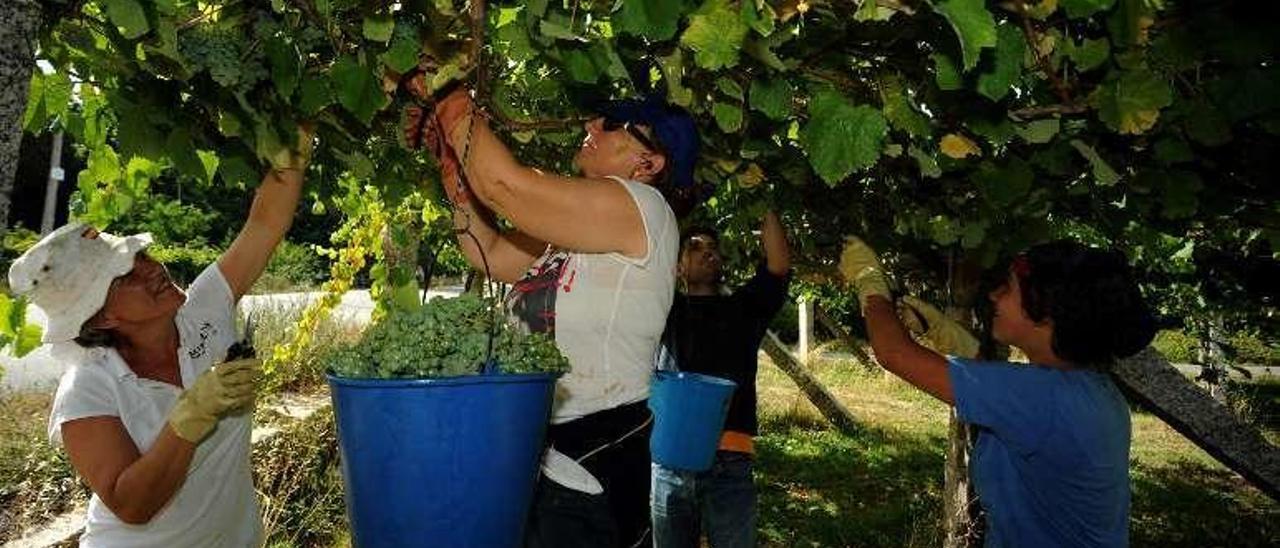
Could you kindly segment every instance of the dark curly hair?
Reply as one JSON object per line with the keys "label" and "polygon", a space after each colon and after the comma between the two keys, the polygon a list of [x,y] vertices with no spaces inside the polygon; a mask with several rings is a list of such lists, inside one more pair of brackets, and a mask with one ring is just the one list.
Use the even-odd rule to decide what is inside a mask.
{"label": "dark curly hair", "polygon": [[1023,308],[1031,319],[1041,322],[1047,318],[1053,321],[1052,349],[1059,357],[1076,364],[1107,368],[1116,360],[1134,355],[1151,343],[1156,331],[1156,321],[1122,253],[1094,248],[1070,240],[1060,240],[1031,247],[1014,261],[1013,270],[1019,279]]}
{"label": "dark curly hair", "polygon": [[687,249],[689,244],[693,238],[701,236],[710,238],[718,244],[720,240],[719,234],[715,229],[708,226],[698,225],[693,225],[682,231],[680,239],[680,251],[682,255]]}

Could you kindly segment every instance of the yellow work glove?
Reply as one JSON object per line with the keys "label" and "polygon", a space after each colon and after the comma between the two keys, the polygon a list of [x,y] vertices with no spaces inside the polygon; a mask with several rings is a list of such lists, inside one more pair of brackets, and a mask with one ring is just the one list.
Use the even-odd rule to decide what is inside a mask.
{"label": "yellow work glove", "polygon": [[314,147],[314,127],[309,124],[298,124],[297,129],[297,141],[293,147],[281,148],[270,158],[272,168],[279,170],[293,170],[304,171],[309,164]]}
{"label": "yellow work glove", "polygon": [[904,296],[899,302],[898,313],[904,324],[911,332],[924,338],[930,347],[939,353],[967,358],[974,358],[979,354],[980,342],[960,325],[931,304],[912,296]]}
{"label": "yellow work glove", "polygon": [[218,364],[201,374],[194,383],[181,394],[176,405],[169,415],[168,422],[178,436],[193,443],[199,443],[214,427],[219,419],[226,413],[251,406],[255,396],[255,386],[259,373],[260,359],[246,359]]}
{"label": "yellow work glove", "polygon": [[865,309],[868,297],[878,295],[890,299],[889,283],[876,254],[865,242],[854,236],[847,236],[845,245],[840,259],[839,270],[846,283],[853,285],[858,294],[861,306]]}

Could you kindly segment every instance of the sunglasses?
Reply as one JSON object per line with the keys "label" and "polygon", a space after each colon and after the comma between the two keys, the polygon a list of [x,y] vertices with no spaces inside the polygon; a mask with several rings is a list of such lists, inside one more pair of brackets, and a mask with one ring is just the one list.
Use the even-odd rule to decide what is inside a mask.
{"label": "sunglasses", "polygon": [[629,121],[625,121],[609,116],[603,116],[602,128],[606,131],[611,132],[621,129],[625,130],[648,150],[652,152],[661,152],[661,147],[652,139],[641,131],[636,125]]}

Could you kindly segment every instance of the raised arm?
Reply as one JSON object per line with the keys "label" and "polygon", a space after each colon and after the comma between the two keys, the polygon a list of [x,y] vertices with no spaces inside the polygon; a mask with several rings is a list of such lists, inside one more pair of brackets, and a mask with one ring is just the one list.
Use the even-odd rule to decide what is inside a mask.
{"label": "raised arm", "polygon": [[875,252],[858,238],[849,237],[841,256],[840,271],[846,282],[854,286],[858,294],[871,345],[877,361],[887,370],[902,378],[914,386],[949,404],[954,404],[954,396],[945,357],[924,347],[913,340],[899,318],[891,301],[888,283]]}
{"label": "raised arm", "polygon": [[299,128],[298,143],[294,151],[285,153],[289,156],[277,163],[283,167],[269,170],[256,191],[247,220],[231,245],[218,259],[219,268],[231,289],[234,301],[238,301],[253,285],[264,270],[272,254],[291,226],[299,202],[304,176],[312,145],[312,135],[309,129]]}
{"label": "raised arm", "polygon": [[483,205],[510,222],[523,233],[536,240],[579,252],[598,253],[616,252],[631,257],[642,257],[647,251],[647,240],[640,211],[627,188],[611,180],[565,177],[542,172],[519,163],[482,117],[474,115],[474,107],[465,91],[459,90],[445,99],[437,109],[451,146],[461,159],[470,189]]}
{"label": "raised arm", "polygon": [[780,277],[785,275],[790,270],[791,264],[790,252],[784,229],[777,214],[772,210],[768,210],[764,215],[761,234],[761,244],[765,259],[766,269],[772,274]]}

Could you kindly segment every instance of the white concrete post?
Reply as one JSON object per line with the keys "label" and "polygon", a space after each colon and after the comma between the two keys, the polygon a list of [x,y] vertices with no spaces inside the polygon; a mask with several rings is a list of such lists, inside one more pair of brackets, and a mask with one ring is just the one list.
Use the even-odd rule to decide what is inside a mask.
{"label": "white concrete post", "polygon": [[812,300],[802,297],[798,303],[798,328],[799,334],[798,355],[801,360],[807,361],[810,353],[814,346],[814,308],[815,304]]}

